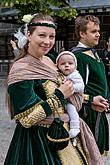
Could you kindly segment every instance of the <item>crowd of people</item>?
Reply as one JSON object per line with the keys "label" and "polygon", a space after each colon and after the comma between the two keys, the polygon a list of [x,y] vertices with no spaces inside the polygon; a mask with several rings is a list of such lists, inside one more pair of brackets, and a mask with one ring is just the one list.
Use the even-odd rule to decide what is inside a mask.
{"label": "crowd of people", "polygon": [[[70,49],[70,51],[66,50],[62,51],[58,54],[56,56],[54,60],[50,53],[53,48],[55,43],[56,29],[57,28],[53,18],[49,15],[38,13],[37,14],[31,15],[29,20],[24,29],[25,33],[17,33],[18,41],[23,46],[16,48],[18,53],[10,69],[8,77],[8,87],[7,91],[8,103],[11,118],[16,120],[16,128],[5,160],[4,165],[66,165],[102,165],[104,164],[102,156],[106,155],[109,150],[109,131],[108,122],[105,114],[108,110],[109,106],[107,95],[108,90],[104,64],[93,47],[98,45],[100,36],[100,22],[98,18],[92,15],[78,16],[75,21],[75,31],[78,41],[78,45]],[[64,124],[63,124],[69,135],[68,145],[61,149],[52,148],[49,144],[49,140],[55,144],[57,143],[64,146],[65,139],[52,138],[48,139],[48,131],[56,116],[57,118],[59,113],[60,118]],[[12,40],[10,44],[14,44]],[[58,114],[56,112],[57,108]]]}

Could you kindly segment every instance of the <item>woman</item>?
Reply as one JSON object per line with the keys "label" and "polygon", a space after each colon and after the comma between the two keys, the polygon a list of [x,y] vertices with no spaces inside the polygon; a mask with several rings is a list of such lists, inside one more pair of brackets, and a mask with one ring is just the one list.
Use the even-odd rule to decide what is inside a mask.
{"label": "woman", "polygon": [[[27,37],[28,41],[22,50],[22,53],[14,63],[10,71],[8,78],[8,86],[9,102],[11,114],[12,118],[18,120],[14,135],[8,151],[4,165],[66,165],[77,164],[79,165],[84,164],[88,164],[90,157],[89,153],[87,151],[86,142],[82,131],[81,139],[83,139],[82,143],[79,138],[75,148],[70,141],[67,147],[60,151],[53,150],[49,147],[48,142],[47,136],[48,128],[52,122],[53,119],[52,114],[54,114],[56,108],[58,110],[62,119],[65,123],[65,127],[68,127],[68,123],[69,119],[64,109],[65,105],[65,99],[69,97],[73,94],[73,88],[72,84],[69,80],[65,82],[64,80],[62,83],[63,77],[57,71],[57,69],[53,63],[45,54],[47,54],[53,46],[55,41],[55,31],[56,27],[54,21],[50,16],[41,14],[35,14],[28,24],[28,30]],[[94,147],[95,159],[93,155],[92,159],[99,163],[100,155],[95,143]],[[84,152],[81,144],[83,144],[85,150]],[[82,122],[82,128],[84,125]],[[90,129],[87,127],[88,131]]]}

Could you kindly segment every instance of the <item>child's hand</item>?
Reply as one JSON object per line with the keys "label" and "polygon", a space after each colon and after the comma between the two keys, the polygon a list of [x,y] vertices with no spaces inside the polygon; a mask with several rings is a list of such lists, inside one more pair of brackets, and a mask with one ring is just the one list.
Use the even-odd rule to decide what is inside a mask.
{"label": "child's hand", "polygon": [[65,81],[63,81],[63,82],[58,89],[63,93],[65,98],[69,98],[74,92],[72,91],[74,91],[73,84],[71,81],[67,80]]}

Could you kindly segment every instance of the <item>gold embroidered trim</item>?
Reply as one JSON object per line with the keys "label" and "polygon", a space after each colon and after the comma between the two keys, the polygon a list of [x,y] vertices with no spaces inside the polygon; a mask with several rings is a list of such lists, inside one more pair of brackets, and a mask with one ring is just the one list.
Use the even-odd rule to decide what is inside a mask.
{"label": "gold embroidered trim", "polygon": [[[50,98],[46,101],[49,105],[53,112],[55,112],[55,109],[59,109],[58,111],[59,111],[59,113],[64,113],[64,109],[62,108],[62,105],[59,99],[56,95],[53,94],[52,98]],[[55,103],[53,104],[53,102]],[[60,109],[61,108],[61,109]]]}
{"label": "gold embroidered trim", "polygon": [[108,156],[109,151],[104,151],[105,152],[101,155],[105,156]]}
{"label": "gold embroidered trim", "polygon": [[54,92],[56,88],[58,88],[64,79],[64,75],[62,73],[58,73],[60,74],[57,76],[57,78],[56,82],[55,82],[48,80],[43,84],[43,87],[45,90],[47,98],[49,98]]}
{"label": "gold embroidered trim", "polygon": [[95,59],[96,59],[94,55],[91,51],[84,51],[86,52],[82,52],[85,54]]}
{"label": "gold embroidered trim", "polygon": [[50,126],[50,124],[37,124],[37,123],[34,125],[39,126],[49,128]]}
{"label": "gold embroidered trim", "polygon": [[66,77],[60,72],[59,71],[59,75],[58,75],[56,83],[58,84],[59,87],[60,85],[64,79]]}
{"label": "gold embroidered trim", "polygon": [[55,139],[51,138],[47,133],[47,137],[50,141],[55,142],[64,142],[69,140],[70,138],[70,137],[62,139]]}
{"label": "gold embroidered trim", "polygon": [[19,119],[19,121],[24,127],[28,128],[36,123],[37,123],[44,119],[45,117],[46,119],[46,115],[44,110],[41,105],[39,105],[35,106],[35,107],[31,113],[26,116]]}
{"label": "gold embroidered trim", "polygon": [[[54,103],[55,108],[54,106],[55,115],[56,116],[58,116],[58,114],[59,113],[60,114],[64,113],[65,111],[64,107],[62,106],[61,102],[57,96],[55,95],[53,95],[52,101],[54,97],[54,99],[56,102],[57,103],[54,102]],[[56,109],[58,109],[58,113],[56,111],[55,110]],[[59,104],[57,106],[56,104],[56,103]]]}
{"label": "gold embroidered trim", "polygon": [[[78,137],[75,138],[77,139],[77,146],[80,152],[81,152],[85,160],[86,160],[87,165],[88,165],[88,163],[85,155],[81,145],[81,142]],[[82,164],[84,164],[83,161],[82,161]],[[78,154],[80,154],[78,153]],[[78,152],[78,151],[77,151]],[[81,159],[82,160],[82,159]]]}
{"label": "gold embroidered trim", "polygon": [[88,103],[89,99],[89,95],[88,94],[84,94],[83,97],[83,103]]}
{"label": "gold embroidered trim", "polygon": [[100,62],[100,59],[96,51],[95,56],[92,51],[85,51],[87,52],[82,52],[85,54],[91,57],[96,60],[98,61],[96,62]]}
{"label": "gold embroidered trim", "polygon": [[79,153],[75,147],[74,147],[76,154],[77,152],[78,157],[80,160],[82,165],[84,165],[84,163]]}
{"label": "gold embroidered trim", "polygon": [[36,107],[42,102],[44,101],[40,101],[40,102],[34,105],[34,106],[23,112],[14,116],[14,118],[15,120],[26,116],[32,112],[35,108]]}
{"label": "gold embroidered trim", "polygon": [[[54,113],[56,107],[57,109],[58,107],[58,102],[54,99],[53,98],[49,98],[46,102],[47,102]],[[53,106],[53,102],[54,100],[54,104]]]}
{"label": "gold embroidered trim", "polygon": [[73,165],[71,164],[78,165],[84,165],[83,161],[76,148],[72,145],[71,141],[69,141],[69,143],[67,147],[62,150],[59,150],[58,153],[59,156],[61,161],[62,165]]}
{"label": "gold embroidered trim", "polygon": [[43,87],[45,90],[47,98],[49,98],[54,92],[57,87],[58,87],[57,84],[49,80],[47,80],[43,85]]}
{"label": "gold embroidered trim", "polygon": [[59,108],[63,106],[62,105],[61,102],[57,96],[53,94],[53,98],[58,102],[58,106]]}

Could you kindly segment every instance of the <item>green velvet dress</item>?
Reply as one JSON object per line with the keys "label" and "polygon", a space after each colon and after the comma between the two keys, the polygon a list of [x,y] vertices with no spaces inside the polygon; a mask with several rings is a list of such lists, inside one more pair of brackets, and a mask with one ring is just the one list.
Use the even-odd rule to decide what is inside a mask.
{"label": "green velvet dress", "polygon": [[[57,89],[55,91],[52,89],[52,84],[54,87],[54,83],[48,80],[26,80],[15,83],[11,84],[8,88],[8,92],[10,97],[11,103],[13,107],[14,112],[14,116],[18,121],[8,152],[5,161],[4,165],[68,165],[73,165],[71,164],[78,165],[84,165],[88,164],[83,151],[80,145],[79,149],[78,146],[74,147],[69,143],[69,146],[65,148],[69,148],[67,152],[64,148],[65,153],[64,154],[62,149],[62,151],[56,151],[51,149],[48,145],[48,141],[46,135],[47,135],[48,127],[44,125],[38,124],[33,124],[29,123],[29,127],[25,125],[25,121],[23,124],[21,118],[25,118],[26,121],[27,115],[34,111],[37,115],[33,114],[32,119],[34,122],[34,118],[39,120],[39,116],[42,116],[42,120],[46,114],[47,117],[52,114],[52,105],[50,104],[51,100],[51,96],[55,100],[56,104],[58,101],[62,108],[65,104],[65,102],[63,94]],[[54,91],[54,92],[53,97],[52,95],[53,91]]]}
{"label": "green velvet dress", "polygon": [[101,154],[105,154],[105,152],[109,150],[109,133],[108,122],[106,117],[105,112],[102,112],[100,117],[99,122],[98,128],[96,128],[96,124],[98,113],[99,112],[97,112],[91,108],[91,104],[94,96],[100,95],[106,98],[107,94],[107,84],[106,79],[104,66],[101,60],[98,59],[98,57],[96,58],[91,51],[87,51],[85,52],[81,52],[75,53],[75,54],[77,58],[78,66],[77,68],[82,76],[84,81],[85,87],[85,92],[84,92],[88,97],[88,98],[82,108],[79,113],[80,116],[89,126],[95,137],[96,135],[96,130],[98,131],[97,136],[97,140],[96,140]]}

